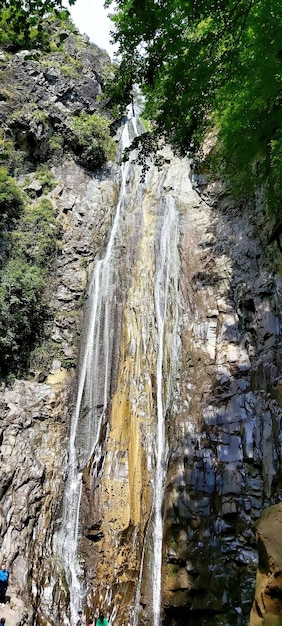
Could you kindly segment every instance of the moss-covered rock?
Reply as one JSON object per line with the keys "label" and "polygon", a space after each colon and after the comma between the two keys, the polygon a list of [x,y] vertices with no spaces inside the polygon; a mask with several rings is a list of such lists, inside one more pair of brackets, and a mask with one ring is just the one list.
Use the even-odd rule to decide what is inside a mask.
{"label": "moss-covered rock", "polygon": [[44,25],[49,33],[49,46],[35,49],[19,50],[14,54],[3,51],[0,60],[1,86],[0,99],[0,119],[1,123],[0,142],[0,159],[11,174],[18,174],[35,168],[38,163],[53,162],[61,158],[64,152],[71,152],[81,165],[91,170],[95,169],[112,157],[115,145],[110,136],[110,121],[100,101],[106,77],[110,71],[111,64],[109,56],[86,38],[80,35],[72,23],[66,11],[56,18],[50,16]]}

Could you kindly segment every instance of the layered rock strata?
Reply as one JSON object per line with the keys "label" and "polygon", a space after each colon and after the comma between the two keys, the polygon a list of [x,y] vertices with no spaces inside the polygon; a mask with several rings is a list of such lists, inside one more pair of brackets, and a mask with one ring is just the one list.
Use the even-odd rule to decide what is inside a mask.
{"label": "layered rock strata", "polygon": [[[179,349],[173,390],[165,415],[169,457],[164,503],[164,534],[162,579],[164,617],[167,624],[184,622],[195,623],[201,618],[203,624],[248,624],[257,564],[254,524],[266,504],[279,500],[280,444],[280,324],[279,301],[280,281],[267,265],[257,233],[257,221],[266,219],[258,208],[254,216],[254,207],[244,207],[244,211],[233,205],[220,188],[190,187],[188,163],[172,159],[162,174],[163,193],[175,198],[179,213],[179,259],[181,266],[179,312]],[[136,576],[140,586],[138,623],[148,623],[152,618],[152,545],[146,538],[139,540],[151,521],[144,513],[152,510],[152,497],[147,478],[155,480],[148,470],[151,458],[151,434],[156,422],[156,362],[150,357],[142,376],[150,374],[137,399],[130,398],[133,374],[127,374],[129,361],[133,372],[140,372],[138,343],[126,339],[132,327],[125,311],[125,324],[121,339],[119,372],[109,420],[109,430],[102,446],[103,471],[91,481],[92,465],[85,482],[95,504],[86,523],[88,527],[100,528],[94,544],[82,542],[87,571],[91,573],[90,603],[105,602],[122,621],[130,620],[130,611],[136,611]],[[151,213],[151,234],[154,238],[154,183],[145,193],[144,210],[138,237],[142,243],[148,223],[148,206]],[[142,336],[143,305],[142,278],[135,283],[133,272],[131,290],[138,302],[137,335]],[[164,388],[173,365],[167,343]],[[142,414],[151,420],[147,426],[147,437],[142,431]],[[112,487],[125,480],[126,490]],[[111,460],[122,457],[122,468]],[[130,362],[125,348],[131,344]],[[148,336],[154,341],[154,324]],[[129,304],[129,309],[136,312],[136,305]],[[148,345],[141,359],[146,361]],[[136,402],[139,419],[135,422]],[[143,450],[140,457],[138,439]],[[148,314],[150,299],[145,306]]]}

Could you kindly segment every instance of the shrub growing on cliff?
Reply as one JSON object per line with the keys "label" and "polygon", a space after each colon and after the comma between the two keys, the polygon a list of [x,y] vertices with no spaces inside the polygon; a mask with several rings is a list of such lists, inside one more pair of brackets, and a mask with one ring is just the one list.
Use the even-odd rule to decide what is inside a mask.
{"label": "shrub growing on cliff", "polygon": [[2,269],[0,291],[0,370],[5,377],[10,372],[18,374],[27,368],[30,351],[35,347],[42,332],[43,324],[48,314],[48,305],[45,298],[45,291],[49,272],[56,252],[59,229],[52,204],[49,200],[43,198],[40,202],[26,206],[22,217],[14,231],[10,235],[11,246],[9,259]]}
{"label": "shrub growing on cliff", "polygon": [[7,140],[3,131],[3,129],[0,129],[0,161],[5,167],[11,176],[16,175],[23,172],[23,163],[25,154],[22,150],[16,149],[13,140]]}
{"label": "shrub growing on cliff", "polygon": [[37,205],[28,205],[25,210],[25,214],[18,227],[11,235],[12,247],[11,256],[14,258],[21,258],[30,263],[44,269],[52,264],[57,248],[57,242],[59,231],[59,225],[55,217],[52,203],[47,199],[43,198]]}
{"label": "shrub growing on cliff", "polygon": [[3,274],[0,289],[0,340],[1,368],[2,374],[6,375],[11,372],[19,372],[26,364],[31,347],[35,344],[39,329],[43,322],[45,308],[43,300],[43,295],[46,277],[44,272],[37,266],[32,266],[21,258],[9,261]]}
{"label": "shrub growing on cliff", "polygon": [[36,179],[42,184],[43,192],[43,193],[47,193],[52,190],[56,186],[56,182],[49,167],[45,164],[42,164],[37,167],[35,174]]}
{"label": "shrub growing on cliff", "polygon": [[22,194],[14,179],[13,179],[7,174],[6,169],[0,168],[0,232],[10,227],[19,216],[24,206]]}
{"label": "shrub growing on cliff", "polygon": [[110,134],[109,121],[104,117],[96,113],[92,115],[82,114],[77,117],[73,118],[71,126],[73,134],[71,141],[72,148],[78,159],[81,165],[91,170],[101,166],[109,159],[114,158],[116,150],[116,145]]}

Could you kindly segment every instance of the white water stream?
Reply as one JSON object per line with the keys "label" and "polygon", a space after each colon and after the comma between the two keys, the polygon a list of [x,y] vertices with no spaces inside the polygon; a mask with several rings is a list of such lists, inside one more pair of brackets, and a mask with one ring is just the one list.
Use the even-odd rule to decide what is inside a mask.
{"label": "white water stream", "polygon": [[[115,251],[115,243],[124,206],[126,191],[126,181],[130,162],[121,165],[121,187],[114,220],[104,259],[98,261],[95,268],[88,295],[87,320],[83,354],[81,363],[76,404],[72,417],[69,450],[68,473],[63,505],[62,536],[58,541],[58,549],[64,569],[67,583],[70,590],[70,596],[71,624],[75,624],[78,609],[82,607],[85,594],[82,577],[83,572],[77,555],[80,505],[82,486],[82,472],[96,446],[103,418],[108,405],[110,394],[110,379],[114,338],[112,328],[112,320],[115,310],[113,282]],[[121,150],[129,145],[129,124],[132,136],[136,135],[136,124],[134,119],[124,126],[121,142]]]}
{"label": "white water stream", "polygon": [[[118,286],[116,278],[117,254],[120,227],[127,204],[126,196],[131,193],[127,184],[131,165],[130,161],[121,166],[121,182],[119,198],[105,256],[96,263],[88,293],[85,324],[85,336],[83,342],[76,403],[71,422],[68,473],[64,498],[61,536],[57,540],[57,547],[64,570],[66,581],[70,591],[70,619],[67,623],[72,626],[76,623],[78,610],[83,607],[86,594],[83,579],[83,565],[79,561],[78,553],[79,535],[79,522],[82,486],[82,473],[93,453],[99,454],[98,446],[100,431],[110,400],[110,386],[114,352],[116,303]],[[146,535],[139,578],[136,591],[136,599],[133,623],[137,625],[137,616],[144,559],[144,555],[152,539],[153,551],[151,558],[153,626],[159,626],[161,619],[161,590],[163,523],[162,511],[167,461],[166,428],[165,422],[169,409],[174,367],[176,363],[178,311],[177,297],[178,287],[178,221],[174,198],[164,193],[161,182],[158,190],[159,200],[155,239],[155,275],[154,302],[156,326],[156,369],[157,412],[155,457],[156,462],[154,498],[151,513],[150,531]],[[120,147],[122,151],[138,133],[136,119],[132,118],[124,127]]]}
{"label": "white water stream", "polygon": [[[172,197],[168,195],[163,197],[164,207],[164,213],[163,222],[159,237],[159,250],[156,250],[155,308],[156,315],[158,352],[157,357],[157,418],[156,449],[156,470],[154,504],[153,549],[153,563],[152,567],[153,581],[153,626],[159,626],[161,619],[160,615],[161,609],[162,550],[163,534],[163,517],[162,513],[165,481],[167,466],[167,449],[165,419],[171,396],[170,385],[172,381],[173,366],[176,362],[177,342],[177,325],[178,321],[177,308],[178,264],[178,257],[177,248],[178,238],[177,217],[175,203]],[[169,348],[169,369],[165,366],[164,355],[165,347]],[[172,325],[168,331],[164,328],[169,319]],[[169,340],[165,336],[167,332],[171,334]],[[164,381],[163,372],[166,371],[166,380]],[[172,311],[167,311],[170,305]]]}

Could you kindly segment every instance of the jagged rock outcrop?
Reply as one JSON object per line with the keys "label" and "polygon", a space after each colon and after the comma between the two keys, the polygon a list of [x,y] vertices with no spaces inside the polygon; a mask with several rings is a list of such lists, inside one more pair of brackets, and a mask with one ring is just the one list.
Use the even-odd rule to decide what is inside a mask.
{"label": "jagged rock outcrop", "polygon": [[67,386],[59,383],[54,386],[26,381],[16,381],[12,389],[4,388],[1,393],[1,554],[10,569],[10,580],[7,595],[10,600],[9,606],[2,608],[2,613],[11,624],[30,623],[34,622],[34,608],[28,598],[36,598],[43,583],[42,576],[34,573],[42,559],[47,565],[57,511],[58,495],[63,487],[66,458],[66,440],[68,411],[67,400]]}
{"label": "jagged rock outcrop", "polygon": [[54,319],[48,330],[52,341],[54,357],[50,369],[46,369],[46,356],[43,349],[42,363],[38,354],[35,362],[31,360],[29,380],[17,380],[11,385],[2,384],[1,397],[1,557],[8,563],[11,574],[8,595],[11,599],[10,606],[1,610],[10,625],[41,623],[48,623],[54,607],[57,615],[65,611],[68,604],[68,593],[59,588],[50,603],[50,593],[60,566],[53,548],[53,535],[60,517],[67,465],[70,420],[76,393],[75,365],[78,358],[79,335],[82,322],[83,306],[88,278],[96,254],[103,248],[116,196],[116,191],[113,176],[106,168],[95,176],[91,176],[68,158],[52,172],[60,183],[49,195],[57,207],[58,215],[63,227],[63,235],[50,290],[50,306],[54,313]]}
{"label": "jagged rock outcrop", "polygon": [[[22,50],[13,55],[3,51],[0,57],[0,64],[2,75],[0,95],[0,113],[2,128],[5,134],[5,143],[1,147],[2,161],[8,161],[11,169],[15,168],[17,173],[34,169],[34,164],[43,163],[53,157],[61,158],[64,152],[69,151],[76,155],[77,160],[81,160],[81,148],[72,127],[72,120],[81,112],[92,114],[102,109],[97,97],[101,96],[105,79],[105,73],[110,71],[110,60],[107,54],[89,42],[88,38],[80,36],[77,29],[56,25],[50,28],[51,52],[36,50]],[[8,154],[10,139],[18,155],[14,164],[12,156]]]}

